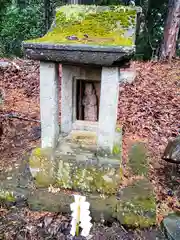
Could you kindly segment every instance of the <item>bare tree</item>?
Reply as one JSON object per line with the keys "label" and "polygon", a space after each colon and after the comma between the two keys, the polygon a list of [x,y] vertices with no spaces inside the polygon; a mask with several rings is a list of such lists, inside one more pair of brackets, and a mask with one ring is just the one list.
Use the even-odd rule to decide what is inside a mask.
{"label": "bare tree", "polygon": [[166,59],[171,60],[176,54],[176,43],[178,36],[180,25],[180,0],[169,0],[168,9],[168,13],[167,18],[165,23],[164,34],[163,40],[160,53],[160,59],[162,60]]}

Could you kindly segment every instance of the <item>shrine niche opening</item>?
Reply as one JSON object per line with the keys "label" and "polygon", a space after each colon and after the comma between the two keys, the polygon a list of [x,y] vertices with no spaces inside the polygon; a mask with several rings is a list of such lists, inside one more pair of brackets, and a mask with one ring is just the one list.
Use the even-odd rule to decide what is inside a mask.
{"label": "shrine niche opening", "polygon": [[100,81],[96,81],[77,79],[76,81],[76,85],[75,87],[76,91],[74,92],[76,96],[76,105],[75,103],[76,108],[75,112],[76,116],[76,120],[95,122],[98,121],[99,117],[100,94]]}

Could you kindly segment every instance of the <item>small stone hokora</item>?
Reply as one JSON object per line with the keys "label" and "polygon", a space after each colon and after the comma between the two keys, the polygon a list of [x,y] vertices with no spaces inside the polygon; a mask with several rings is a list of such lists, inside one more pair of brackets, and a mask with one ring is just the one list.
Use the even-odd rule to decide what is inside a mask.
{"label": "small stone hokora", "polygon": [[97,121],[97,98],[94,88],[93,90],[93,85],[90,83],[86,83],[85,86],[84,96],[82,102],[82,103],[84,107],[84,120],[89,121]]}

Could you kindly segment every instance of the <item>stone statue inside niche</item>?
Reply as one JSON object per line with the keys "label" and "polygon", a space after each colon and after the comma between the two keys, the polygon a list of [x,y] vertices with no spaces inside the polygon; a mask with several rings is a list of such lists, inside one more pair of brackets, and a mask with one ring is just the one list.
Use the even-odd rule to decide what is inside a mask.
{"label": "stone statue inside niche", "polygon": [[84,96],[82,102],[82,103],[84,107],[84,120],[89,121],[97,121],[97,97],[92,83],[86,83],[85,86]]}

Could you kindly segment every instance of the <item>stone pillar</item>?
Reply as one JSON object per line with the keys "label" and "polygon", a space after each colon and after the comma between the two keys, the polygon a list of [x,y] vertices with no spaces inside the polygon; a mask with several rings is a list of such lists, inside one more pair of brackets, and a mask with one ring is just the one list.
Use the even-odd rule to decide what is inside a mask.
{"label": "stone pillar", "polygon": [[58,141],[59,133],[59,127],[58,118],[59,114],[58,97],[58,64],[54,63],[46,62],[41,62],[40,65],[40,104],[41,126],[41,146],[42,148],[49,147],[56,147]]}
{"label": "stone pillar", "polygon": [[72,130],[73,118],[73,77],[76,76],[76,72],[77,68],[73,66],[63,65],[62,66],[62,70],[61,89],[61,132],[63,133],[67,133],[67,134]]}
{"label": "stone pillar", "polygon": [[114,143],[116,127],[117,116],[118,106],[119,83],[119,69],[116,67],[104,67],[102,68],[101,81],[101,86],[100,105],[99,120],[98,141],[98,148],[106,151],[112,153]]}

